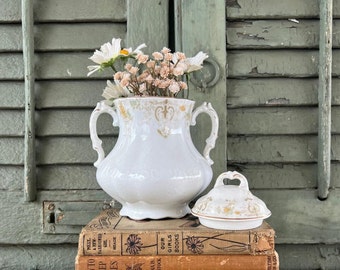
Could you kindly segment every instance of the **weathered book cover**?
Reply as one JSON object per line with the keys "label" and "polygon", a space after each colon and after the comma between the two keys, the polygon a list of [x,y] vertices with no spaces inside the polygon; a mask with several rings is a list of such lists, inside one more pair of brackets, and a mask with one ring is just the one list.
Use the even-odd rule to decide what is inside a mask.
{"label": "weathered book cover", "polygon": [[251,230],[233,231],[210,229],[200,225],[199,221],[196,217],[189,215],[180,219],[147,220],[139,221],[135,221],[125,217],[121,217],[115,209],[109,209],[104,211],[97,217],[90,222],[80,233],[78,255],[179,255],[202,254],[250,254],[254,255],[263,254],[273,254],[274,250],[274,239],[275,233],[272,227],[265,222],[259,227]]}
{"label": "weathered book cover", "polygon": [[82,256],[78,255],[76,258],[75,270],[79,270],[136,270],[193,270],[215,270],[219,269],[246,270],[279,270],[279,260],[278,255],[274,250],[274,253],[270,255],[202,255],[198,256],[194,255],[182,255],[172,256],[168,255],[142,256]]}

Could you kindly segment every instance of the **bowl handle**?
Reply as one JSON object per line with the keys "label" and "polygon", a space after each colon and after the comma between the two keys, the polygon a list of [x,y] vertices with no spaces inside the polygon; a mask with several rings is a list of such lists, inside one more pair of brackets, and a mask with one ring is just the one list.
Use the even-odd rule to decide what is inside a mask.
{"label": "bowl handle", "polygon": [[210,135],[206,140],[206,145],[203,152],[203,157],[205,158],[209,165],[211,165],[215,162],[210,158],[210,152],[215,146],[215,142],[218,136],[219,123],[219,119],[217,114],[210,103],[204,102],[204,103],[195,109],[192,115],[191,122],[192,126],[196,125],[196,120],[197,116],[201,113],[205,113],[209,115],[212,122],[212,127]]}
{"label": "bowl handle", "polygon": [[99,116],[103,113],[107,113],[111,115],[113,119],[113,126],[119,126],[118,117],[117,113],[115,112],[113,108],[105,104],[105,101],[100,101],[102,102],[98,102],[96,107],[93,111],[90,117],[89,125],[90,131],[90,137],[92,142],[92,146],[95,151],[96,151],[98,155],[98,159],[97,160],[94,164],[95,167],[98,167],[99,163],[104,159],[105,155],[104,151],[102,147],[102,140],[99,139],[97,132],[97,120]]}
{"label": "bowl handle", "polygon": [[232,179],[230,180],[236,179],[240,180],[240,184],[239,187],[244,189],[249,190],[248,182],[245,176],[240,173],[236,171],[229,171],[221,174],[220,174],[215,183],[214,188],[219,186],[223,186],[224,184],[223,180],[226,179]]}

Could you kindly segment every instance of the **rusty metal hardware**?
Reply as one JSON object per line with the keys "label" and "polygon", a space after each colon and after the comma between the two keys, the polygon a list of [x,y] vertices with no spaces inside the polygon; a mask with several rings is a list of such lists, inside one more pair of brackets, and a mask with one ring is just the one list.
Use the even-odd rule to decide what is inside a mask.
{"label": "rusty metal hardware", "polygon": [[220,77],[220,68],[218,64],[214,59],[209,58],[203,61],[203,67],[200,71],[193,74],[190,80],[195,86],[204,89],[212,87],[217,83]]}
{"label": "rusty metal hardware", "polygon": [[109,208],[113,206],[112,202],[100,201],[57,201],[51,202],[46,200],[43,204],[43,232],[47,234],[78,234],[83,226],[87,224],[90,220],[96,216],[103,210]]}

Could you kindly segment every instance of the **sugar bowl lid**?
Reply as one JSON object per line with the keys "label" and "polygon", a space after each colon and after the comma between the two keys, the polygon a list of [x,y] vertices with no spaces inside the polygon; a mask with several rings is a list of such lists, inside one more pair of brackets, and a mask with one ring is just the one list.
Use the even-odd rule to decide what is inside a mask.
{"label": "sugar bowl lid", "polygon": [[[217,179],[213,189],[209,193],[198,199],[193,208],[192,209],[192,214],[198,217],[203,225],[207,225],[209,227],[221,229],[247,229],[259,226],[261,225],[263,220],[271,215],[271,213],[264,202],[252,194],[249,190],[247,179],[241,174],[235,171],[229,171],[221,174]],[[241,183],[238,185],[234,185],[224,184],[224,179],[238,179]]]}

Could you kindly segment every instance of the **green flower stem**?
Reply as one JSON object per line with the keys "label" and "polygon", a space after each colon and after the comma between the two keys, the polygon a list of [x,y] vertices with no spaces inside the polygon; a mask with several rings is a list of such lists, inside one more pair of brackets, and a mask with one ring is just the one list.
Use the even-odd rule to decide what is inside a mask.
{"label": "green flower stem", "polygon": [[117,71],[113,64],[110,66],[114,72],[115,73],[117,73]]}
{"label": "green flower stem", "polygon": [[190,78],[189,74],[186,73],[185,75],[187,83],[187,88],[188,86],[187,90],[187,94],[185,98],[188,99],[189,97],[189,82]]}

